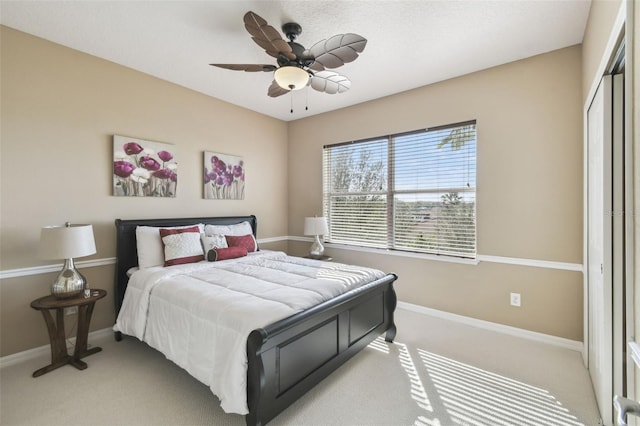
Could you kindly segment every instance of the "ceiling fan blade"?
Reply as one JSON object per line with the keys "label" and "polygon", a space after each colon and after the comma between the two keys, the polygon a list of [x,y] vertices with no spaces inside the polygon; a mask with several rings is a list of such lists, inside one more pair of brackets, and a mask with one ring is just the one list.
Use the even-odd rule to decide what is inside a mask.
{"label": "ceiling fan blade", "polygon": [[346,77],[335,72],[334,71],[322,71],[316,72],[311,79],[310,83],[312,88],[320,92],[331,94],[341,93],[345,92],[351,88],[351,81]]}
{"label": "ceiling fan blade", "polygon": [[290,91],[283,88],[279,86],[275,80],[274,79],[268,90],[268,96],[272,97],[276,97],[289,93]]}
{"label": "ceiling fan blade", "polygon": [[245,27],[249,33],[253,36],[252,39],[272,57],[277,58],[281,54],[292,60],[296,60],[296,56],[287,42],[285,41],[277,30],[271,26],[262,18],[256,14],[250,11],[244,15],[244,19]]}
{"label": "ceiling fan blade", "polygon": [[351,33],[336,35],[326,40],[317,43],[310,48],[305,54],[315,57],[315,62],[310,68],[317,71],[321,71],[327,68],[338,68],[346,63],[354,61],[366,46],[367,40],[359,35]]}
{"label": "ceiling fan blade", "polygon": [[263,64],[211,64],[209,65],[231,70],[236,70],[248,72],[271,72],[276,71],[277,67],[273,65]]}

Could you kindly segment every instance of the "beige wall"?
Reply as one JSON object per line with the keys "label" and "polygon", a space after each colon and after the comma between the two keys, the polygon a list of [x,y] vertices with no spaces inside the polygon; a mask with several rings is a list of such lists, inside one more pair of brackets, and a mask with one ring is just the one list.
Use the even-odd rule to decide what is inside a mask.
{"label": "beige wall", "polygon": [[[322,193],[321,154],[323,145],[475,119],[478,133],[477,164],[477,204],[478,254],[483,255],[582,264],[582,94],[581,47],[575,46],[344,109],[292,122],[289,126],[289,233],[301,236],[303,217],[321,212]],[[583,297],[581,272],[484,262],[477,265],[466,265],[329,248],[328,252],[338,260],[380,267],[398,273],[397,292],[401,301],[580,341],[583,333]],[[509,292],[519,292],[522,296],[522,308],[509,306]],[[289,243],[291,252],[304,253],[304,244]]]}
{"label": "beige wall", "polygon": [[[114,218],[186,217],[249,214],[258,215],[258,238],[287,235],[287,123],[243,109],[132,70],[1,26],[1,154],[0,258],[2,271],[33,267],[50,263],[36,258],[40,226],[68,221],[93,224],[98,254],[78,260],[107,259],[115,256]],[[112,134],[117,134],[174,144],[179,165],[178,196],[172,199],[112,197]],[[55,273],[48,273],[0,280],[1,356],[48,344],[46,329],[41,314],[29,308],[30,301],[47,293]],[[241,201],[216,201],[202,199],[203,154],[205,150],[244,156],[247,170],[246,197]],[[92,287],[105,288],[110,294],[96,305],[91,329],[101,329],[113,325],[113,265],[81,269]]]}
{"label": "beige wall", "polygon": [[[0,269],[4,271],[47,264],[35,256],[40,226],[70,221],[93,223],[99,252],[88,259],[107,259],[115,256],[114,218],[201,216],[255,213],[259,218],[259,237],[302,236],[302,217],[321,213],[321,149],[326,144],[474,119],[478,122],[478,251],[480,255],[574,263],[582,263],[582,48],[576,46],[288,124],[234,106],[114,64],[2,27],[1,88],[1,144]],[[485,262],[473,266],[328,248],[338,260],[375,266],[398,273],[397,291],[402,301],[571,339],[582,340],[582,273],[573,271]],[[174,199],[132,199],[111,197],[111,137],[113,133],[176,144],[180,163],[178,197]],[[0,354],[4,356],[48,343],[42,317],[28,307],[30,301],[46,293],[54,273],[4,279],[0,283]],[[199,183],[204,149],[245,156],[248,172],[245,201],[203,201]],[[113,265],[83,269],[92,286],[112,290]],[[111,296],[97,304],[92,330],[108,327],[114,322]],[[288,244],[291,254],[305,254],[309,243],[293,241]],[[522,308],[509,306],[509,291],[522,293]],[[281,241],[268,248],[287,248]]]}

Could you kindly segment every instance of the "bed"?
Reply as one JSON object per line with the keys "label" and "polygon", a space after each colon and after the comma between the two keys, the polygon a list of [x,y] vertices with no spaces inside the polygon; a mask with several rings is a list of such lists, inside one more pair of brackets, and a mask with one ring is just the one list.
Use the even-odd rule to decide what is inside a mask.
{"label": "bed", "polygon": [[[295,313],[248,331],[242,347],[242,357],[246,374],[243,378],[246,406],[246,425],[259,425],[267,423],[380,335],[385,333],[385,341],[392,342],[396,333],[394,318],[396,299],[393,283],[398,277],[394,274],[381,273],[374,276],[341,294]],[[227,217],[125,220],[117,219],[115,223],[117,232],[115,290],[115,308],[118,321],[120,312],[128,309],[125,296],[129,282],[145,274],[131,275],[139,267],[136,234],[137,227],[173,228],[194,225],[231,226],[248,225],[254,239],[257,234],[257,220],[255,216],[234,216]],[[287,256],[283,253],[263,251],[259,251],[243,258],[201,263],[216,263],[201,268],[217,267],[223,271],[234,269],[249,270],[276,263],[298,274],[298,270],[311,271],[315,268],[349,268],[341,264],[331,265],[318,261]],[[196,349],[204,356],[208,355],[209,343],[205,337],[198,340]],[[177,361],[160,349],[166,356],[200,380],[205,381],[190,371],[191,363]],[[117,322],[114,328],[116,340],[122,340],[122,334],[132,334]],[[199,264],[177,265],[199,273]],[[165,332],[180,334],[179,325],[162,329],[178,327],[178,331]],[[153,290],[153,295],[163,293],[159,290]]]}

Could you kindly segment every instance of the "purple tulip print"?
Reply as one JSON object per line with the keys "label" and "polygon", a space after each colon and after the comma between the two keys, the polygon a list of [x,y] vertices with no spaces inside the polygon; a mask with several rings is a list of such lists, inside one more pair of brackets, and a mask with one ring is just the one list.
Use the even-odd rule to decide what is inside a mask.
{"label": "purple tulip print", "polygon": [[153,197],[175,197],[177,185],[177,163],[171,150],[173,146],[168,144],[157,142],[140,140],[122,136],[114,135],[113,146],[114,153],[113,168],[113,175],[114,195],[118,196]]}
{"label": "purple tulip print", "polygon": [[220,199],[237,200],[244,199],[245,179],[245,169],[244,162],[241,157],[209,152],[204,152],[204,199]]}
{"label": "purple tulip print", "polygon": [[142,152],[143,150],[142,146],[137,143],[133,142],[128,142],[123,145],[123,149],[126,154],[129,155],[136,155]]}
{"label": "purple tulip print", "polygon": [[118,160],[120,161],[114,161],[114,174],[119,177],[124,178],[126,178],[130,176],[135,168],[136,167],[132,164],[126,161],[122,161]]}
{"label": "purple tulip print", "polygon": [[140,166],[150,171],[155,171],[153,172],[160,170],[161,166],[160,163],[150,156],[146,154],[146,156],[141,157],[139,162]]}
{"label": "purple tulip print", "polygon": [[172,160],[173,159],[173,155],[170,152],[166,151],[159,151],[157,155],[163,162],[168,162]]}

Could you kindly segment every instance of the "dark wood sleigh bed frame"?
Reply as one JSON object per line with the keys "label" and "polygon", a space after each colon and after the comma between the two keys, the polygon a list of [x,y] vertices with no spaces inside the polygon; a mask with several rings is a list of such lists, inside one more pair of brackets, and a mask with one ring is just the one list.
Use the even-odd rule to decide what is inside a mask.
{"label": "dark wood sleigh bed frame", "polygon": [[[385,332],[385,341],[392,342],[397,332],[393,317],[397,298],[392,284],[398,277],[394,274],[389,274],[384,277],[287,318],[251,332],[247,341],[248,368],[247,373],[247,400],[249,412],[246,416],[246,425],[262,425],[267,423],[376,338]],[[197,224],[229,225],[249,221],[255,237],[257,229],[256,216],[166,219],[116,220],[117,237],[115,287],[115,308],[117,317],[123,301],[128,281],[127,270],[138,265],[136,241],[136,226],[170,227]],[[119,342],[123,335],[116,331],[115,337]]]}

